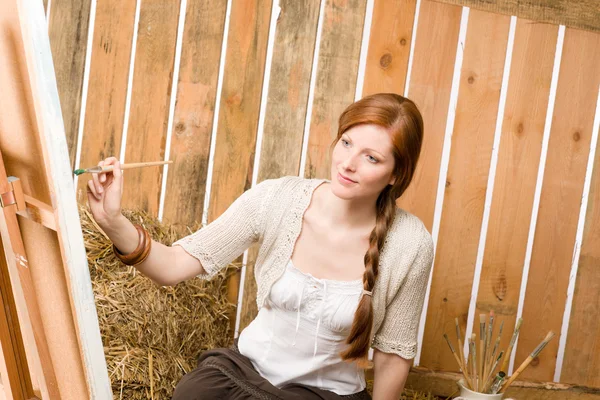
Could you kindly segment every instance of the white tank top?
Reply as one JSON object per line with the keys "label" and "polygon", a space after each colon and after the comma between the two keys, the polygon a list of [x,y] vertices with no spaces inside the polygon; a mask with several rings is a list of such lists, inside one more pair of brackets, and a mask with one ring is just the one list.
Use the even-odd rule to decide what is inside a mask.
{"label": "white tank top", "polygon": [[268,298],[256,317],[241,333],[238,342],[238,347],[241,354],[249,358],[256,370],[274,386],[281,387],[288,383],[299,383],[335,392],[340,395],[350,394],[362,391],[365,387],[364,371],[354,362],[350,363],[342,360],[339,354],[347,347],[346,341],[363,288],[362,280],[344,281],[321,279],[316,278],[295,268],[290,259],[283,275],[272,287]]}

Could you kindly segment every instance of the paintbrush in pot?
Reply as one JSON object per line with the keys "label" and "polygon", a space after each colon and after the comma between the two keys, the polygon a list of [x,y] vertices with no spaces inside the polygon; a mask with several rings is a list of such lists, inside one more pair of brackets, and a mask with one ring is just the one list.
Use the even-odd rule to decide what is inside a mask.
{"label": "paintbrush in pot", "polygon": [[470,355],[471,359],[472,375],[473,379],[474,391],[478,391],[478,386],[477,363],[476,358],[477,360],[476,351],[476,335],[473,333],[469,342]]}
{"label": "paintbrush in pot", "polygon": [[463,364],[459,358],[459,356],[450,341],[447,335],[444,332],[443,336],[445,339],[454,357],[457,362],[462,373],[465,378],[465,383],[470,386],[468,374]]}
{"label": "paintbrush in pot", "polygon": [[458,320],[458,318],[455,318],[456,333],[457,337],[458,345],[458,350],[459,356],[463,366],[463,371],[466,376],[467,380],[467,384],[472,385],[472,382],[470,382],[470,376],[469,372],[467,368],[467,364],[465,361],[461,336],[461,332]]}
{"label": "paintbrush in pot", "polygon": [[479,383],[480,390],[482,389],[481,385],[483,384],[484,374],[485,354],[486,326],[486,314],[480,314],[480,323],[479,346],[479,362],[478,366],[479,366],[478,374],[480,385]]}
{"label": "paintbrush in pot", "polygon": [[493,331],[494,313],[491,309],[490,314],[488,328],[487,333],[484,339],[484,359],[483,372],[484,382],[488,374],[489,367],[491,357],[490,354],[490,345]]}
{"label": "paintbrush in pot", "polygon": [[551,330],[544,339],[532,352],[527,358],[512,375],[508,380],[508,381],[503,384],[499,392],[504,392],[507,388],[523,371],[531,362],[534,358],[535,359],[548,343],[555,335]]}
{"label": "paintbrush in pot", "polygon": [[[164,165],[174,163],[170,160],[168,161],[142,162],[138,163],[121,164],[121,169],[123,170],[143,167]],[[78,169],[74,171],[74,175],[80,175],[86,173],[102,173],[111,172],[113,169],[113,164],[108,166],[96,166],[88,168]]]}
{"label": "paintbrush in pot", "polygon": [[514,332],[509,344],[507,351],[504,354],[504,359],[501,367],[500,370],[505,371],[507,371],[507,368],[511,353],[519,333],[520,328],[523,321],[523,319],[519,318],[516,324]]}

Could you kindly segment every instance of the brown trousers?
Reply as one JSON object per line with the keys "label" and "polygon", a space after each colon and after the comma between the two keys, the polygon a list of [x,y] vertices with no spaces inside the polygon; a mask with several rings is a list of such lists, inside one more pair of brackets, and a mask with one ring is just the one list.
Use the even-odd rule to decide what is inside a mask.
{"label": "brown trousers", "polygon": [[360,392],[349,395],[339,395],[333,392],[299,384],[288,384],[281,388],[275,387],[255,370],[248,358],[240,354],[235,343],[230,349],[220,349],[208,350],[201,355],[196,369],[185,375],[178,384],[173,395],[173,400],[196,400],[227,399],[240,400],[244,399],[283,400],[372,400],[366,389]]}

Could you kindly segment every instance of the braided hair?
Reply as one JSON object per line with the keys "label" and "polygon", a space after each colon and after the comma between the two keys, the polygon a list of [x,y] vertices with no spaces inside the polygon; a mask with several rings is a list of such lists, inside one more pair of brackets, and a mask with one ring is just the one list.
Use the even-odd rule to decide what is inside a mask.
{"label": "braided hair", "polygon": [[[393,175],[395,179],[394,183],[383,189],[376,201],[376,225],[369,236],[369,248],[364,257],[365,271],[363,277],[363,289],[372,293],[378,274],[380,255],[383,249],[388,230],[392,225],[396,212],[396,200],[405,192],[413,177],[420,154],[423,138],[423,122],[421,114],[415,104],[407,98],[393,93],[377,93],[363,98],[347,107],[340,116],[337,136],[332,144],[332,148],[337,144],[343,133],[357,125],[375,124],[386,128],[390,135],[393,143],[394,165]],[[349,346],[341,354],[342,359],[348,361],[357,361],[363,366],[367,361],[374,315],[371,295],[363,295],[356,310],[350,333],[346,341]]]}

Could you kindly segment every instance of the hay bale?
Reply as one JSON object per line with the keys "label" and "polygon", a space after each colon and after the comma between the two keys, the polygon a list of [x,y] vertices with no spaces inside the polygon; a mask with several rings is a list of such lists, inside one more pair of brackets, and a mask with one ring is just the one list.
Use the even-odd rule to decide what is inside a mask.
{"label": "hay bale", "polygon": [[[210,281],[202,281],[196,278],[179,284],[174,287],[161,287],[142,275],[134,268],[123,265],[112,253],[112,244],[96,224],[88,210],[80,205],[80,215],[103,344],[114,396],[118,399],[170,399],[174,388],[183,375],[193,369],[200,353],[210,348],[227,347],[232,341],[227,314],[235,307],[227,302],[226,278],[233,268],[228,268]],[[157,242],[170,245],[181,236],[174,229],[143,212],[125,210],[124,215],[131,221],[142,224]],[[191,233],[200,226],[187,230]]]}

